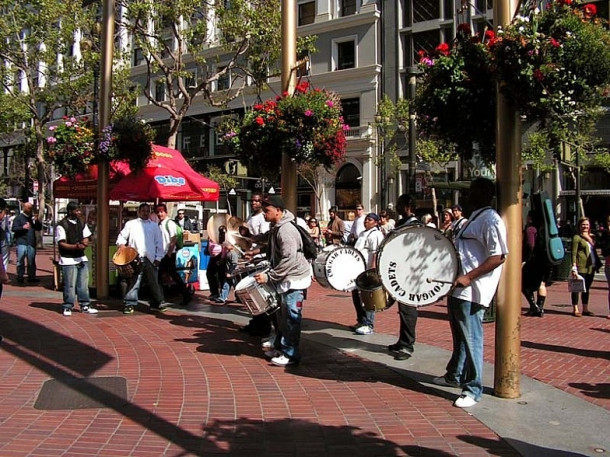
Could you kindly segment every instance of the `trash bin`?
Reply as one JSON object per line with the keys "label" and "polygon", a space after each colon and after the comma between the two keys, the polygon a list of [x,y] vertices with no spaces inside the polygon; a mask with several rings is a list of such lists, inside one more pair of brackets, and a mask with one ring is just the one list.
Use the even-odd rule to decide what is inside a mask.
{"label": "trash bin", "polygon": [[564,248],[564,257],[560,264],[553,267],[553,280],[558,281],[566,281],[570,274],[572,266],[571,252],[572,238],[561,238]]}
{"label": "trash bin", "polygon": [[495,322],[496,318],[497,298],[495,294],[488,308],[487,306],[487,308],[483,316],[483,323],[486,323]]}

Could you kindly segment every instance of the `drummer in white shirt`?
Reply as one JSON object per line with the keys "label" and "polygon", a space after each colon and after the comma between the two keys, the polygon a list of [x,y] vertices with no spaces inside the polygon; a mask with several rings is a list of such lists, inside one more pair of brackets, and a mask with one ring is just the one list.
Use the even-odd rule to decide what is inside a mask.
{"label": "drummer in white shirt", "polygon": [[[376,266],[376,255],[383,240],[384,236],[378,227],[379,221],[379,216],[375,213],[370,213],[364,216],[364,231],[359,235],[354,247],[361,252],[364,257],[367,269],[374,269]],[[364,310],[359,291],[356,289],[352,291],[352,298],[357,317],[357,321],[355,333],[361,335],[373,334],[375,315],[375,310]]]}
{"label": "drummer in white shirt", "polygon": [[162,233],[158,224],[150,220],[151,210],[150,205],[146,203],[141,203],[138,209],[138,218],[127,222],[118,236],[116,243],[120,251],[127,245],[136,249],[141,260],[140,271],[138,275],[130,279],[128,285],[128,291],[124,298],[125,307],[124,314],[132,314],[138,302],[140,285],[143,279],[148,286],[149,299],[150,307],[161,312],[165,311],[163,292],[158,282],[158,267],[164,255]]}

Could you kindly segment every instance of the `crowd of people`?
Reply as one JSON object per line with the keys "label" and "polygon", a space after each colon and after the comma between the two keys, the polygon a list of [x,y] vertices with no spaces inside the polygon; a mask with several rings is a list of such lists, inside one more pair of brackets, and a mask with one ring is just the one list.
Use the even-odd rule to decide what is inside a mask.
{"label": "crowd of people", "polygon": [[[450,290],[447,302],[448,319],[453,341],[453,350],[444,374],[433,379],[434,384],[461,388],[461,393],[453,405],[467,409],[480,401],[482,393],[483,345],[483,316],[495,294],[504,261],[508,254],[506,228],[502,219],[492,206],[496,186],[486,178],[472,181],[466,202],[472,211],[466,219],[459,203],[442,210],[438,219],[417,209],[414,196],[406,194],[399,197],[395,206],[379,212],[367,212],[363,204],[357,203],[344,222],[337,207],[330,207],[328,224],[323,228],[315,217],[306,217],[304,221],[288,210],[280,196],[254,194],[251,200],[251,214],[238,233],[251,242],[249,250],[238,249],[226,238],[227,230],[223,225],[207,246],[209,261],[206,273],[212,303],[227,303],[241,276],[236,275],[243,263],[265,258],[265,268],[256,270],[252,275],[257,284],[270,286],[277,294],[277,308],[251,316],[250,322],[239,330],[261,338],[261,347],[272,364],[284,367],[298,364],[302,357],[300,344],[303,305],[307,297],[307,290],[315,279],[311,260],[304,255],[304,241],[296,225],[304,225],[320,252],[349,246],[363,256],[365,271],[375,270],[385,238],[407,227],[433,227],[453,242],[459,261],[459,270]],[[128,247],[135,249],[139,262],[138,272],[129,280],[123,299],[125,314],[132,314],[145,284],[150,308],[163,312],[168,308],[160,278],[163,274],[171,277],[183,296],[180,305],[187,306],[193,297],[176,268],[177,226],[187,229],[189,221],[180,212],[175,221],[169,218],[166,205],[161,203],[152,208],[143,202],[138,209],[138,217],[126,222],[116,241],[119,251]],[[77,302],[82,313],[96,314],[98,310],[91,304],[88,288],[88,260],[84,252],[92,233],[82,220],[80,206],[72,201],[67,207],[67,216],[57,224],[55,234],[64,281],[62,313],[70,316]],[[571,276],[584,279],[584,291],[570,294],[575,317],[594,315],[589,308],[589,292],[595,272],[605,263],[606,278],[610,287],[610,215],[603,227],[593,234],[589,218],[580,218],[572,238]],[[541,215],[533,211],[528,214],[523,237],[523,272],[522,291],[530,306],[525,315],[543,317],[552,264],[546,255]],[[32,214],[32,205],[27,203],[10,224],[17,250],[17,283],[36,282],[35,243],[32,233],[41,225]],[[398,301],[398,333],[396,342],[386,348],[396,360],[407,360],[414,354],[418,308]],[[360,289],[354,287],[351,291],[356,323],[349,327],[358,335],[374,334],[376,309],[364,307]],[[4,258],[10,242],[6,234],[7,219],[1,210],[0,233]],[[5,261],[0,270],[0,286],[8,281]],[[388,295],[386,308],[395,304],[395,300]],[[610,291],[608,301],[610,319]]]}

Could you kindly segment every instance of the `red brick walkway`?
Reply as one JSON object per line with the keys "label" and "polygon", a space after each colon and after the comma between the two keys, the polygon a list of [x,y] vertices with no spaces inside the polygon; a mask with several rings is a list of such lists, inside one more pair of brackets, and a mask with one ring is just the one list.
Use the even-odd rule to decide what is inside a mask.
{"label": "red brick walkway", "polygon": [[[407,378],[384,365],[307,340],[303,343],[304,360],[300,366],[285,370],[270,365],[262,355],[258,340],[237,332],[237,325],[223,317],[223,312],[243,312],[236,306],[224,307],[204,306],[209,311],[218,311],[217,318],[171,312],[161,315],[138,312],[132,316],[121,315],[117,301],[106,301],[97,317],[78,313],[67,319],[58,312],[62,296],[51,291],[49,251],[38,254],[41,286],[7,286],[0,307],[0,332],[5,338],[0,347],[0,456],[182,456],[186,455],[281,456],[515,456],[519,454],[467,412],[453,407],[445,396]],[[610,409],[608,377],[610,346],[610,320],[601,317],[571,318],[564,283],[551,287],[549,311],[543,319],[522,318],[522,373]],[[45,380],[64,380],[120,376],[127,380],[127,400],[92,387],[86,392],[107,407],[94,409],[40,410],[33,408]],[[314,286],[304,312],[309,326],[352,325],[355,315],[348,295]],[[420,310],[418,342],[450,349],[450,335],[442,304]],[[392,310],[377,315],[376,332],[394,334],[397,328],[397,314]],[[592,310],[606,316],[606,290],[593,290]],[[493,324],[486,325],[486,361],[493,361]]]}

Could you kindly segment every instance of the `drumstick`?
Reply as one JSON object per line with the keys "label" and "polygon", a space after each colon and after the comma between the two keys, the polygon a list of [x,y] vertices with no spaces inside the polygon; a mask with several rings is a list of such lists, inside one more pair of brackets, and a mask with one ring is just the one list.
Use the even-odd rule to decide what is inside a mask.
{"label": "drumstick", "polygon": [[454,282],[455,281],[451,281],[443,280],[439,279],[427,278],[426,282],[429,283],[436,282],[444,284],[453,284]]}

